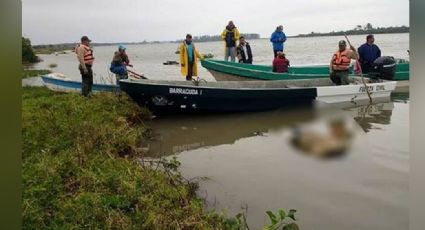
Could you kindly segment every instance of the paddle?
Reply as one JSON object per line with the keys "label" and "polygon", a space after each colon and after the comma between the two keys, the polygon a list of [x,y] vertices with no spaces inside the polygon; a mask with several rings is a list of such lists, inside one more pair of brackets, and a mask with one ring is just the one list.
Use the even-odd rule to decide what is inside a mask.
{"label": "paddle", "polygon": [[[370,94],[369,89],[364,80],[362,69],[359,61],[359,56],[358,58],[357,52],[355,52],[356,62],[357,68],[358,66],[359,73],[361,77],[361,79],[366,89],[367,94],[369,98],[370,103],[372,103],[372,99]],[[344,35],[350,47],[353,47],[350,42],[350,41],[347,36],[348,35]]]}
{"label": "paddle", "polygon": [[143,75],[139,74],[127,69],[128,72],[134,75],[134,77],[135,77],[139,79],[148,79]]}

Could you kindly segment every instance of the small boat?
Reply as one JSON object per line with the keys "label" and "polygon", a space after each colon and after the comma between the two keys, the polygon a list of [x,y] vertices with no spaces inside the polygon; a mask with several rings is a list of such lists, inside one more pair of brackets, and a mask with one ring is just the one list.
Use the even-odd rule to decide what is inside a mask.
{"label": "small boat", "polygon": [[[329,65],[296,66],[290,66],[287,73],[278,73],[272,72],[272,66],[262,65],[257,65],[240,63],[209,59],[207,60],[203,59],[200,64],[205,68],[208,69],[217,81],[232,81],[255,80],[283,80],[306,79],[329,78]],[[397,60],[395,77],[391,80],[398,81],[397,87],[403,87],[408,86],[409,74],[409,63],[398,61]],[[350,75],[354,76],[353,65],[350,68]]]}
{"label": "small boat", "polygon": [[163,65],[177,65],[180,63],[176,61],[171,61],[167,60],[166,62],[163,62]]}
{"label": "small boat", "polygon": [[327,78],[304,80],[249,81],[225,81],[217,82],[195,81],[137,80],[128,79],[120,80],[120,88],[136,101],[139,105],[148,107],[153,113],[188,113],[211,112],[230,112],[270,110],[288,106],[309,105],[315,100],[326,103],[358,102],[356,101],[368,100],[367,90],[370,92],[372,98],[379,98],[390,97],[391,91],[395,90],[396,82],[381,80],[375,83],[367,83],[367,89],[366,88],[359,77],[351,77],[351,85],[336,86]]}
{"label": "small boat", "polygon": [[[81,82],[72,80],[68,78],[64,75],[59,73],[52,73],[45,75],[41,76],[43,82],[46,87],[51,90],[55,91],[66,92],[70,92],[81,91]],[[93,92],[114,92],[118,90],[120,89],[117,85],[107,84],[102,84],[94,83],[92,88]]]}

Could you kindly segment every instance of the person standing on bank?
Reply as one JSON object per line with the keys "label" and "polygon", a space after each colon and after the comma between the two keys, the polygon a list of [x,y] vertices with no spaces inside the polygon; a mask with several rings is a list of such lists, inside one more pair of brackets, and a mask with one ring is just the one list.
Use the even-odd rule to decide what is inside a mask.
{"label": "person standing on bank", "polygon": [[240,35],[238,30],[235,26],[232,20],[228,24],[221,34],[221,38],[225,41],[225,56],[224,60],[227,62],[230,56],[232,62],[235,62],[236,48],[237,44],[236,44],[239,39]]}
{"label": "person standing on bank", "polygon": [[270,40],[272,43],[274,55],[274,58],[278,57],[277,56],[277,52],[283,52],[284,48],[284,42],[286,42],[287,38],[284,32],[283,31],[283,26],[281,25],[276,28],[275,32],[272,33]]}
{"label": "person standing on bank", "polygon": [[186,78],[187,82],[192,80],[192,76],[197,76],[197,58],[203,60],[203,56],[199,53],[195,47],[195,46],[192,41],[192,36],[188,33],[185,40],[180,44],[179,48],[181,71],[182,76],[186,76]]}
{"label": "person standing on bank", "polygon": [[378,46],[374,44],[374,36],[371,34],[366,36],[366,42],[358,48],[359,59],[362,71],[362,73],[366,73],[371,72],[373,67],[373,63],[377,58],[381,57],[381,51]]}
{"label": "person standing on bank", "polygon": [[81,43],[76,46],[75,53],[76,53],[79,64],[79,68],[82,78],[82,95],[86,96],[86,97],[90,95],[92,91],[93,80],[93,76],[92,67],[94,60],[93,51],[89,46],[89,45],[91,41],[87,36],[83,36],[81,39]]}
{"label": "person standing on bank", "polygon": [[239,40],[239,44],[237,47],[237,55],[239,62],[239,63],[243,63],[252,64],[253,58],[251,48],[249,43],[245,41],[245,39],[242,35]]}
{"label": "person standing on bank", "polygon": [[351,58],[355,60],[357,55],[356,50],[353,46],[350,46],[350,49],[346,49],[346,43],[344,40],[340,40],[342,41],[339,41],[339,48],[332,57],[331,59],[330,66],[330,77],[333,82],[337,85],[348,85],[349,83],[348,77],[349,73],[349,68],[351,60]]}

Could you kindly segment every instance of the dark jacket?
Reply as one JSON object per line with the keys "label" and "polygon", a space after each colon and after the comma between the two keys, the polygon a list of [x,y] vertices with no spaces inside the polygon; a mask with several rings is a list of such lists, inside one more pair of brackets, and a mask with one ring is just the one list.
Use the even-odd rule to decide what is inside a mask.
{"label": "dark jacket", "polygon": [[245,42],[246,49],[247,51],[248,56],[247,58],[243,49],[243,47],[240,43],[237,47],[237,54],[238,58],[240,55],[241,59],[240,58],[239,62],[252,64],[253,57],[252,54],[251,48],[248,42]]}
{"label": "dark jacket", "polygon": [[373,63],[377,58],[381,56],[381,52],[378,46],[374,44],[370,45],[366,43],[358,47],[359,59],[363,72],[366,73],[370,71],[373,65]]}
{"label": "dark jacket", "polygon": [[111,64],[112,65],[128,65],[129,63],[130,62],[128,57],[126,53],[120,53],[119,51],[115,51]]}

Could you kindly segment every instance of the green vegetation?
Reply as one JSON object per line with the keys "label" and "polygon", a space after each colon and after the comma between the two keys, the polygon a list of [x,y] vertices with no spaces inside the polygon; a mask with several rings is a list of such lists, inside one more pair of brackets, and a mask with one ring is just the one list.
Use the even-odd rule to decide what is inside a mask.
{"label": "green vegetation", "polygon": [[[77,93],[59,93],[50,91],[45,88],[24,87],[22,98],[22,126],[23,148],[22,156],[23,200],[22,204],[23,220],[23,229],[220,229],[243,230],[249,229],[245,214],[241,213],[232,218],[225,218],[223,214],[218,214],[213,211],[207,212],[203,211],[203,203],[196,195],[197,184],[182,177],[178,170],[180,163],[175,158],[154,160],[145,158],[137,147],[150,137],[151,130],[143,126],[143,121],[151,117],[150,112],[136,105],[125,95],[117,93],[98,93],[89,98],[82,97]],[[279,210],[279,218],[268,213],[272,224],[264,229],[298,229],[294,223],[286,223],[284,210]],[[294,210],[290,210],[286,216],[294,220]]]}
{"label": "green vegetation", "polygon": [[23,78],[35,77],[51,73],[51,71],[49,70],[26,70],[24,69],[22,73],[22,78],[25,79]]}
{"label": "green vegetation", "polygon": [[[263,230],[300,230],[296,222],[295,215],[296,210],[292,209],[287,213],[282,209],[279,209],[276,214],[269,210],[266,212],[270,220],[270,224],[263,227]],[[248,230],[250,229],[247,223],[247,217],[246,219],[248,207],[242,207],[243,211],[237,214],[234,218],[230,218],[225,220],[225,229],[238,230]]]}
{"label": "green vegetation", "polygon": [[22,37],[22,62],[25,63],[32,63],[39,62],[40,60],[35,54],[35,53],[31,44],[31,43],[30,39]]}
{"label": "green vegetation", "polygon": [[56,52],[57,53],[62,54],[66,53],[65,51],[74,49],[76,44],[74,43],[65,43],[61,44],[57,44],[53,45],[54,44],[44,45],[37,45],[33,46],[34,50],[37,54],[52,54]]}
{"label": "green vegetation", "polygon": [[88,99],[76,93],[64,94],[49,91],[45,88],[24,88],[22,97],[23,179],[23,229],[112,229],[218,229],[223,228],[224,219],[221,215],[203,212],[203,204],[195,195],[196,186],[186,181],[177,173],[172,170],[177,164],[171,160],[162,162],[162,170],[147,166],[143,167],[139,160],[140,155],[136,147],[144,134],[143,120],[150,114],[133,103],[124,95],[108,93],[96,94]]}
{"label": "green vegetation", "polygon": [[336,36],[351,35],[370,34],[374,34],[395,33],[409,33],[409,27],[404,26],[394,27],[380,27],[374,28],[371,23],[367,23],[365,26],[358,25],[354,28],[350,30],[344,31],[339,31],[335,32],[335,31],[327,33],[320,33],[312,32],[308,34],[300,34],[293,37],[304,37],[325,36]]}

